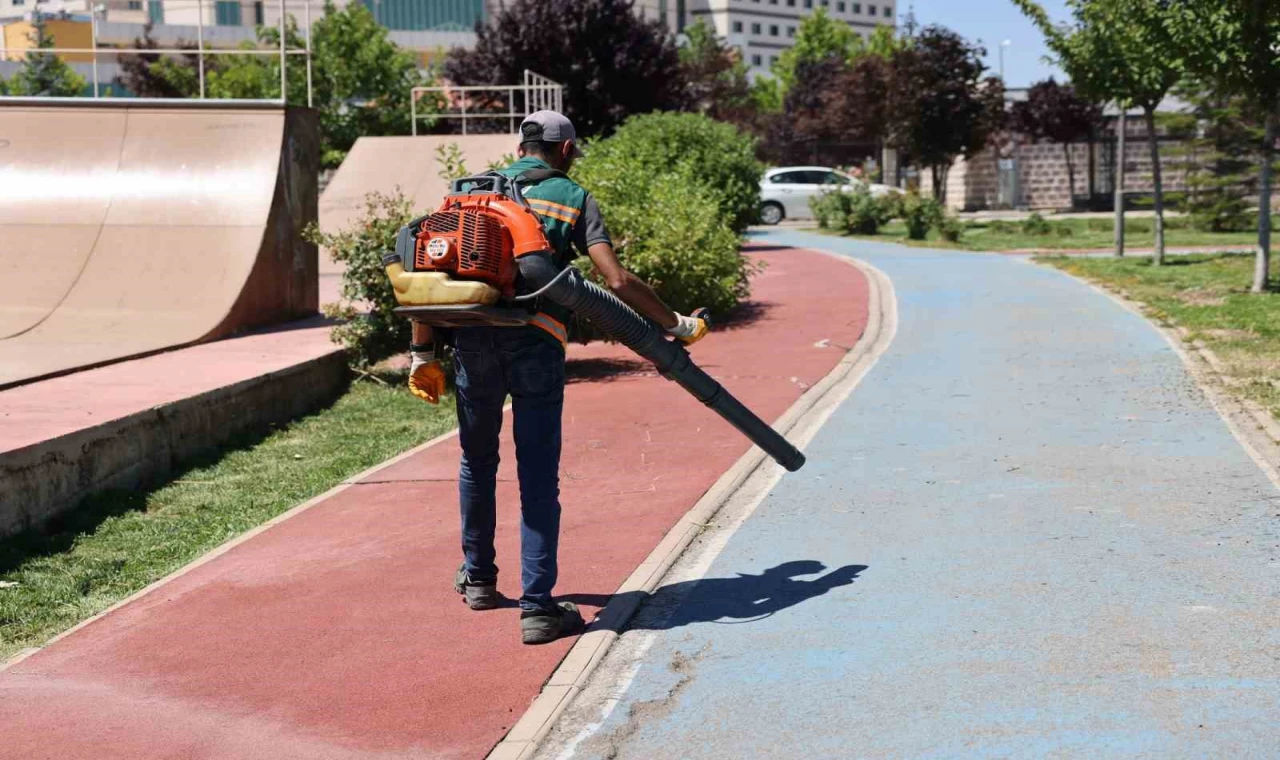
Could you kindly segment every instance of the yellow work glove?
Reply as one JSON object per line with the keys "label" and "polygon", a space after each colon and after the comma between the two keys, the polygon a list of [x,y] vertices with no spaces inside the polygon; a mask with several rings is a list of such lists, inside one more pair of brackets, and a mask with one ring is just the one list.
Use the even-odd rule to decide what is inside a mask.
{"label": "yellow work glove", "polygon": [[432,353],[420,352],[411,352],[411,362],[408,386],[412,395],[436,405],[444,392],[446,379],[444,370],[441,364]]}
{"label": "yellow work glove", "polygon": [[676,313],[677,323],[674,327],[668,329],[668,333],[680,340],[686,345],[691,345],[702,339],[709,332],[709,320],[705,309],[698,309],[690,317]]}

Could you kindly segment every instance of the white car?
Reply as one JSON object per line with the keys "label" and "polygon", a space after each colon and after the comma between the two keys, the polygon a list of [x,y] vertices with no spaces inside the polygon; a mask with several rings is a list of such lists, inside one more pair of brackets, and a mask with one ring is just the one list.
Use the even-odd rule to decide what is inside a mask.
{"label": "white car", "polygon": [[812,166],[777,167],[766,171],[761,182],[761,196],[760,219],[765,224],[777,224],[785,218],[813,218],[809,200],[837,186],[846,191],[850,191],[865,184],[876,198],[890,193],[901,194],[901,189],[881,184],[870,184],[828,167]]}

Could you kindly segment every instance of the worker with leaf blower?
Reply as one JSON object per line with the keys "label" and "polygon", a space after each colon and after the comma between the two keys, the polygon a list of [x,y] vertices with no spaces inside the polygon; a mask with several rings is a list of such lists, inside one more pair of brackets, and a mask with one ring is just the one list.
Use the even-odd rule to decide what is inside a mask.
{"label": "worker with leaf blower", "polygon": [[[560,516],[559,479],[567,329],[571,313],[561,305],[542,298],[533,302],[535,311],[525,327],[468,326],[451,328],[456,376],[456,404],[462,453],[459,483],[464,560],[455,577],[455,588],[472,610],[492,609],[502,601],[497,589],[498,568],[495,563],[496,483],[504,402],[510,394],[521,501],[521,631],[524,644],[543,644],[581,629],[584,622],[574,603],[554,601]],[[624,303],[688,345],[702,338],[708,330],[705,319],[675,313],[651,287],[621,266],[595,199],[565,174],[580,154],[573,124],[557,111],[538,111],[521,123],[518,160],[498,173],[515,180],[528,206],[540,221],[560,270],[580,253],[586,253],[611,290]],[[445,388],[445,374],[437,358],[437,336],[428,324],[414,321],[409,386],[413,395],[436,404]]]}

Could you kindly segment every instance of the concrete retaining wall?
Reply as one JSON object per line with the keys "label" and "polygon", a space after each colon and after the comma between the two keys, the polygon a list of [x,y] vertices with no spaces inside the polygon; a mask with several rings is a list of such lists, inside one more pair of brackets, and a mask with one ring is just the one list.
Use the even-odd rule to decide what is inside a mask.
{"label": "concrete retaining wall", "polygon": [[106,490],[139,488],[160,481],[196,457],[222,445],[241,434],[266,432],[271,425],[287,422],[330,403],[344,391],[350,375],[343,353],[336,351],[275,371],[18,449],[0,453],[0,536],[43,525],[49,520],[76,507],[84,498]]}

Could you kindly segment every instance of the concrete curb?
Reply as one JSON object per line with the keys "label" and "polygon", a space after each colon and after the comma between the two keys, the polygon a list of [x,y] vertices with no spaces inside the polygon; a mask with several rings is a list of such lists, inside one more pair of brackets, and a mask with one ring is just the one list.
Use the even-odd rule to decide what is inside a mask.
{"label": "concrete curb", "polygon": [[[619,587],[597,617],[591,629],[576,641],[527,710],[487,756],[487,760],[525,760],[532,757],[561,715],[580,692],[648,594],[653,592],[679,557],[727,502],[755,475],[767,473],[768,486],[759,493],[761,499],[782,475],[781,468],[769,462],[761,450],[753,446],[720,478],[668,532],[648,556]],[[867,326],[856,344],[823,379],[805,392],[773,425],[802,448],[887,348],[897,328],[896,303],[888,276],[866,263],[818,249],[807,249],[826,254],[860,269],[867,278],[869,293]]]}
{"label": "concrete curb", "polygon": [[104,490],[135,488],[163,477],[182,464],[242,433],[265,430],[270,424],[290,421],[334,400],[346,387],[349,374],[343,353],[336,349],[281,369],[153,407],[0,454],[0,536],[39,526],[60,514],[73,510],[82,499]]}
{"label": "concrete curb", "polygon": [[67,630],[53,637],[40,648],[31,648],[22,650],[0,666],[0,672],[88,626],[103,617],[155,591],[277,525],[297,516],[367,478],[441,442],[457,436],[456,428],[347,478],[332,488],[300,504],[256,527],[220,545],[212,550]]}
{"label": "concrete curb", "polygon": [[1073,275],[1055,267],[1038,264],[1089,287],[1131,313],[1140,317],[1158,331],[1182,361],[1188,372],[1235,437],[1273,484],[1280,488],[1280,425],[1267,410],[1251,400],[1236,397],[1227,390],[1231,383],[1220,360],[1202,341],[1190,341],[1191,331],[1179,326],[1164,326],[1152,320],[1146,312],[1146,305],[1094,282]]}

